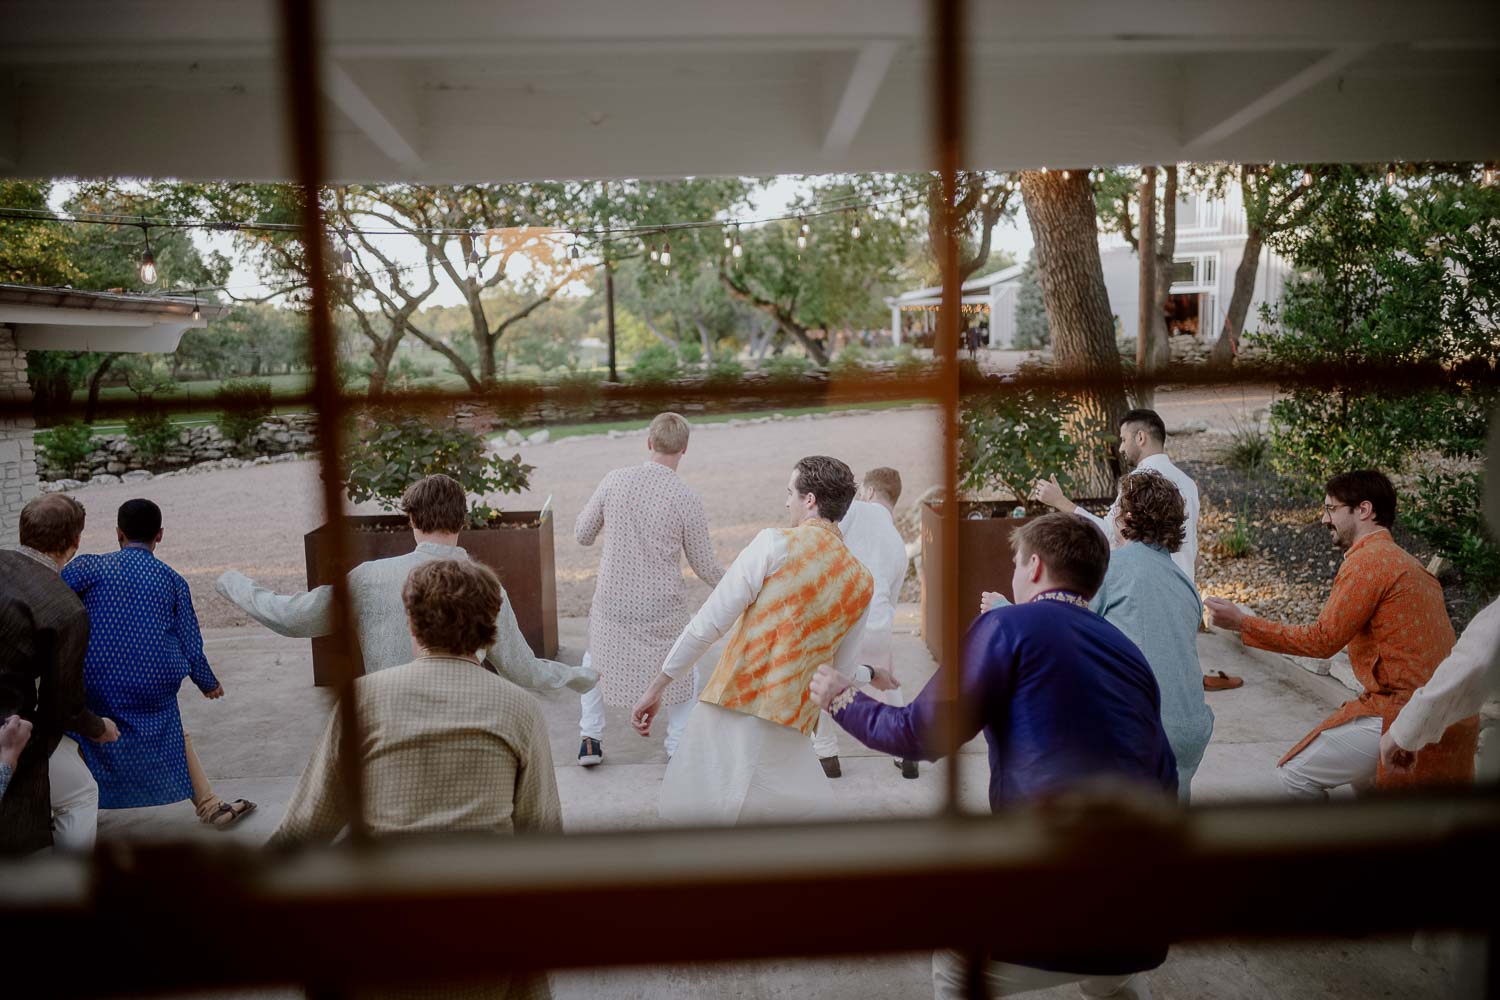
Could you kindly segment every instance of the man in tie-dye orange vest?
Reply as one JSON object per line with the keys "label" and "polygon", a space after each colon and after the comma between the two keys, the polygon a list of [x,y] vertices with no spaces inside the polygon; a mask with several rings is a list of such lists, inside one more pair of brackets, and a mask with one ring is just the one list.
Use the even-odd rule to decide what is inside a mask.
{"label": "man in tie-dye orange vest", "polygon": [[729,823],[812,818],[827,802],[827,779],[806,738],[817,724],[819,710],[807,687],[819,664],[830,663],[843,674],[862,680],[857,663],[861,635],[873,591],[872,576],[846,548],[837,525],[856,493],[853,474],[842,461],[815,455],[798,461],[787,484],[788,528],[763,530],[743,551],[671,649],[661,671],[633,708],[632,723],[646,736],[667,684],[691,667],[724,634],[729,640],[692,714],[662,783],[661,816],[670,821]]}

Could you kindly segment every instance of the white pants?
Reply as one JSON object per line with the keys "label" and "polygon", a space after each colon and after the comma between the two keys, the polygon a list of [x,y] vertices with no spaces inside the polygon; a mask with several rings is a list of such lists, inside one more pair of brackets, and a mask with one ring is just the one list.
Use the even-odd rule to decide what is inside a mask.
{"label": "white pants", "polygon": [[82,758],[78,743],[64,735],[49,761],[49,774],[54,848],[59,851],[88,852],[93,850],[96,838],[99,794],[97,785]]}
{"label": "white pants", "polygon": [[1358,792],[1371,787],[1376,779],[1382,723],[1380,717],[1361,717],[1343,725],[1322,732],[1304,749],[1278,769],[1285,791],[1297,799],[1326,799],[1329,789],[1348,784]]}
{"label": "white pants", "polygon": [[[601,683],[580,696],[580,736],[601,741],[606,725],[605,706]],[[666,709],[667,728],[664,745],[669,758],[675,753],[690,714],[699,693],[699,674],[695,665],[692,677],[693,693],[687,702]],[[591,667],[590,653],[585,652],[582,662],[582,667]]]}
{"label": "white pants", "polygon": [[[1152,1000],[1149,985],[1141,973],[1113,976],[1093,977],[1081,974],[1049,971],[1001,962],[987,963],[984,975],[990,996],[995,998],[1013,996],[1075,982],[1079,983],[1081,994],[1091,997],[1116,997],[1122,1000]],[[955,951],[937,951],[933,955],[932,972],[935,1000],[963,1000],[969,995],[966,986],[966,960]]]}
{"label": "white pants", "polygon": [[[810,738],[815,752],[820,759],[838,756],[839,748],[836,723],[827,711],[820,711],[817,727]],[[902,689],[897,688],[883,693],[885,702],[898,707],[906,705]]]}

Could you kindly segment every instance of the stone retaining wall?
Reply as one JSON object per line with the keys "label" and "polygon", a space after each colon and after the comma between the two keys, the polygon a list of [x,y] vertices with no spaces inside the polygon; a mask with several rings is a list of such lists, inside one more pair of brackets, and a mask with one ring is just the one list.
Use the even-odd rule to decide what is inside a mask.
{"label": "stone retaining wall", "polygon": [[96,446],[82,465],[70,469],[57,467],[48,462],[44,450],[37,454],[37,470],[40,478],[54,489],[69,489],[87,483],[128,481],[188,470],[206,471],[205,467],[217,468],[290,460],[316,448],[314,414],[304,413],[270,416],[239,446],[225,439],[215,424],[186,428],[180,432],[176,443],[158,460],[148,463],[124,434],[100,435],[95,440]]}
{"label": "stone retaining wall", "polygon": [[[0,418],[0,545],[9,545],[17,541],[21,508],[37,492],[37,472],[33,439],[33,424],[29,417],[16,416]],[[12,329],[0,324],[0,399],[7,401],[30,401],[31,393],[27,380],[25,355],[16,346]]]}

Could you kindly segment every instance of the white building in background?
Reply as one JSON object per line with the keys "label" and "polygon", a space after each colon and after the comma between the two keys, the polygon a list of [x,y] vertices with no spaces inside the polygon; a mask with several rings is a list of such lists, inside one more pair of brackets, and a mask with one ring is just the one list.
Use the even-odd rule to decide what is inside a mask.
{"label": "white building in background", "polygon": [[[1174,274],[1166,309],[1169,329],[1175,335],[1197,335],[1209,344],[1219,337],[1248,234],[1240,189],[1232,184],[1223,198],[1187,193],[1178,198]],[[1012,266],[970,279],[963,287],[963,304],[970,324],[988,323],[988,344],[993,348],[1010,349],[1014,344],[1015,310],[1022,266]],[[1136,339],[1139,316],[1139,275],[1137,254],[1119,233],[1101,233],[1099,242],[1101,262],[1111,310],[1116,317],[1118,336],[1130,340]],[[914,290],[886,300],[891,309],[892,336],[896,343],[926,335],[934,328],[936,307],[942,299],[940,286]],[[1250,333],[1259,329],[1262,304],[1279,300],[1291,265],[1263,247],[1245,328]]]}

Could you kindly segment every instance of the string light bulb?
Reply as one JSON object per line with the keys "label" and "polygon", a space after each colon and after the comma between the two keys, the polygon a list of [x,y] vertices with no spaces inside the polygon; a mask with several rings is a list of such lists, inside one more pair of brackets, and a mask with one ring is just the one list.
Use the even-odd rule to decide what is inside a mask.
{"label": "string light bulb", "polygon": [[800,251],[806,249],[808,242],[808,236],[804,233],[799,233],[796,240],[798,249]]}
{"label": "string light bulb", "polygon": [[1307,188],[1311,187],[1313,180],[1313,173],[1311,168],[1305,168],[1302,176],[1301,185],[1303,188]]}
{"label": "string light bulb", "polygon": [[802,235],[806,236],[810,234],[810,226],[805,215],[799,216],[800,222],[800,230]]}
{"label": "string light bulb", "polygon": [[739,224],[735,224],[732,242],[732,256],[736,259],[743,257],[743,247],[740,240]]}
{"label": "string light bulb", "polygon": [[660,250],[653,244],[649,254],[651,262],[657,262],[660,257]]}
{"label": "string light bulb", "polygon": [[158,271],[154,255],[149,242],[149,228],[142,225],[145,245],[140,261],[139,270],[141,282],[146,285],[154,285],[158,278]]}
{"label": "string light bulb", "polygon": [[1496,182],[1497,169],[1494,163],[1486,163],[1483,168],[1481,176],[1481,184],[1485,187],[1492,187]]}
{"label": "string light bulb", "polygon": [[986,206],[989,204],[990,198],[988,191],[984,191],[980,193],[979,204],[982,206]]}
{"label": "string light bulb", "polygon": [[[731,249],[734,243],[734,239],[730,229],[725,228],[723,235],[723,239],[724,249],[729,250]],[[735,231],[737,234],[737,224]]]}
{"label": "string light bulb", "polygon": [[580,259],[580,251],[576,242],[570,246],[569,256],[571,260],[576,260]]}
{"label": "string light bulb", "polygon": [[664,241],[660,256],[660,262],[664,268],[670,267],[671,261],[671,253],[669,241]]}
{"label": "string light bulb", "polygon": [[1394,186],[1396,179],[1396,172],[1394,164],[1389,165],[1385,174],[1385,185],[1388,189]]}
{"label": "string light bulb", "polygon": [[1065,169],[1061,171],[1061,179],[1065,181],[1070,179],[1070,170]]}
{"label": "string light bulb", "polygon": [[354,258],[350,248],[345,246],[341,253],[340,266],[340,272],[343,278],[347,280],[354,278],[355,268]]}
{"label": "string light bulb", "polygon": [[201,321],[201,310],[196,291],[194,293],[194,303],[192,315],[192,319],[195,323]]}
{"label": "string light bulb", "polygon": [[853,239],[859,239],[861,235],[861,228],[857,212],[851,211],[852,223],[850,229],[850,234]]}

